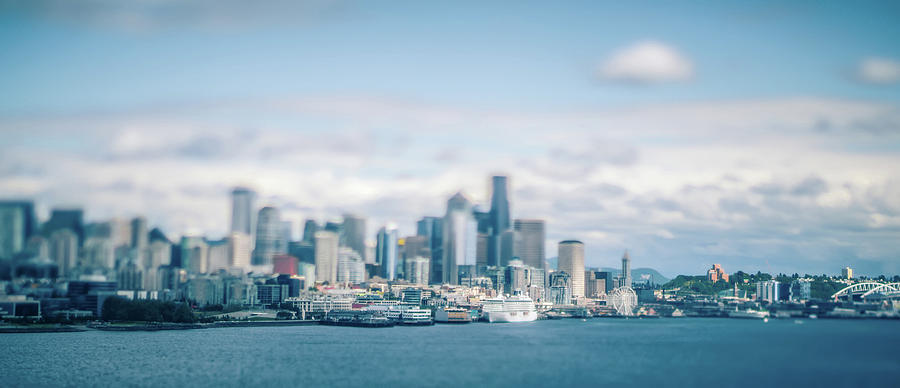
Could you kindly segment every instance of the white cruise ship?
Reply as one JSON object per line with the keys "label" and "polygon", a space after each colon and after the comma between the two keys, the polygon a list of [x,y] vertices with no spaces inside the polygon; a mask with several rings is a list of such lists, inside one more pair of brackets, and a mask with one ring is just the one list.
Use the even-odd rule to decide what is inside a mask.
{"label": "white cruise ship", "polygon": [[535,306],[532,300],[526,296],[518,295],[507,298],[500,297],[487,299],[483,300],[482,312],[484,318],[491,322],[526,322],[535,321],[537,317]]}

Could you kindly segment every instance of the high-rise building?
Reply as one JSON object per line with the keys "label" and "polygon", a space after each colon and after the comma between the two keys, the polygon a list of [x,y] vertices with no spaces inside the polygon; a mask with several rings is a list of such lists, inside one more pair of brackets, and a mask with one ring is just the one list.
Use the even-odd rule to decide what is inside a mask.
{"label": "high-rise building", "polygon": [[566,272],[570,276],[572,297],[584,297],[585,284],[584,283],[584,244],[576,240],[566,240],[560,242],[558,246],[558,270]]}
{"label": "high-rise building", "polygon": [[78,236],[78,247],[80,247],[84,240],[84,235],[83,212],[81,209],[53,209],[50,218],[43,226],[43,232],[45,236],[49,237],[54,231],[62,229],[69,229]]}
{"label": "high-rise building", "polygon": [[228,238],[218,240],[212,240],[207,242],[208,247],[207,258],[208,262],[206,272],[210,273],[214,273],[220,270],[228,270],[231,266],[231,254],[230,239]]}
{"label": "high-rise building", "polygon": [[35,216],[33,203],[28,201],[0,201],[0,260],[11,258],[16,254],[25,250],[28,239],[36,233],[37,223]]}
{"label": "high-rise building", "polygon": [[[406,261],[416,257],[430,257],[431,253],[428,240],[425,236],[419,236],[408,236],[400,240],[399,253],[399,261],[403,264],[398,265],[398,276],[409,281],[409,275],[406,271],[407,266]],[[424,284],[427,284],[427,280]]]}
{"label": "high-rise building", "polygon": [[75,232],[67,228],[53,230],[48,239],[50,258],[58,266],[58,277],[66,277],[71,276],[77,264],[78,254],[78,237]]}
{"label": "high-rise building", "polygon": [[273,272],[278,274],[287,275],[298,275],[298,267],[299,261],[296,257],[289,255],[275,255],[273,258]]}
{"label": "high-rise building", "polygon": [[232,190],[232,207],[231,232],[238,232],[246,235],[251,236],[253,232],[252,227],[254,223],[253,221],[255,193],[250,189],[242,187],[237,187]]}
{"label": "high-rise building", "polygon": [[311,245],[315,243],[315,233],[319,231],[319,227],[315,220],[307,219],[304,224],[303,234],[302,241],[307,243]]}
{"label": "high-rise building", "polygon": [[515,240],[514,256],[516,256],[527,266],[544,269],[546,265],[545,248],[545,224],[543,220],[516,219],[514,222]]}
{"label": "high-rise building", "polygon": [[362,217],[350,214],[343,214],[343,228],[341,239],[342,245],[350,248],[357,252],[363,260],[364,262],[367,261],[366,253],[366,219]]}
{"label": "high-rise building", "polygon": [[419,256],[409,257],[405,260],[405,270],[406,280],[410,283],[420,285],[427,285],[429,281],[429,260],[427,257]]}
{"label": "high-rise building", "polygon": [[337,281],[337,267],[339,247],[339,236],[333,232],[327,231],[320,231],[315,234],[315,264],[316,274],[315,279],[319,282],[327,282],[334,285]]}
{"label": "high-rise building", "polygon": [[180,248],[181,267],[193,273],[198,274],[207,272],[208,258],[208,246],[204,238],[200,236],[184,236],[181,241]]}
{"label": "high-rise building", "polygon": [[521,260],[511,260],[505,268],[504,281],[503,289],[505,294],[512,295],[518,292],[526,293],[529,285],[526,281],[526,274],[525,267]]}
{"label": "high-rise building", "polygon": [[712,268],[708,270],[707,275],[707,279],[714,283],[720,280],[727,282],[729,281],[729,276],[723,269],[720,264],[713,264]]}
{"label": "high-rise building", "polygon": [[632,287],[632,283],[633,283],[632,279],[630,262],[630,258],[627,250],[622,257],[622,274],[620,278],[621,283],[619,287]]}
{"label": "high-rise building", "polygon": [[604,286],[602,290],[598,290],[604,293],[608,293],[618,286],[614,276],[612,272],[606,271],[594,271],[594,277],[598,282],[602,281]]}
{"label": "high-rise building", "polygon": [[573,286],[571,282],[571,276],[566,272],[562,270],[558,270],[551,273],[549,277],[550,281],[550,286],[548,292],[548,300],[555,305],[565,305],[572,304],[571,301],[573,296],[572,293]]}
{"label": "high-rise building", "polygon": [[171,243],[160,229],[153,229],[149,234],[149,246],[147,250],[147,262],[143,277],[145,290],[160,290],[160,282],[158,277],[160,268],[171,264]]}
{"label": "high-rise building", "polygon": [[137,217],[132,219],[131,224],[131,247],[137,249],[142,250],[146,248],[148,244],[148,233],[147,222],[145,218],[141,217]]}
{"label": "high-rise building", "polygon": [[440,284],[443,280],[443,219],[439,217],[433,217],[429,216],[423,218],[417,222],[417,235],[427,237],[431,252],[430,269],[429,273],[430,283]]}
{"label": "high-rise building", "polygon": [[811,299],[811,283],[809,280],[801,279],[796,279],[791,282],[790,287],[790,301],[805,301]]}
{"label": "high-rise building", "polygon": [[460,271],[464,271],[469,276],[474,276],[475,272],[477,241],[477,224],[472,214],[472,206],[470,201],[459,192],[448,200],[447,209],[443,224],[443,282],[449,284],[456,285],[460,284]]}
{"label": "high-rise building", "polygon": [[[510,207],[508,197],[508,181],[506,176],[492,176],[492,183],[491,208],[490,210],[491,232],[492,237],[489,241],[488,262],[488,266],[499,266],[504,265],[502,255],[501,248],[503,233],[510,229],[511,225],[510,218]],[[507,256],[506,261],[510,260]]]}
{"label": "high-rise building", "polygon": [[365,264],[359,254],[354,249],[347,247],[340,247],[338,253],[338,259],[336,281],[339,283],[344,283],[357,284],[365,281]]}
{"label": "high-rise building", "polygon": [[292,240],[292,235],[293,231],[292,226],[292,222],[288,220],[282,220],[280,223],[280,237],[278,241],[277,251],[281,254],[287,253],[289,244]]}
{"label": "high-rise building", "polygon": [[272,265],[272,257],[277,254],[286,253],[286,246],[284,251],[281,251],[283,235],[280,213],[275,207],[265,207],[260,210],[257,220],[256,242],[252,260],[252,265],[257,266],[267,266]]}
{"label": "high-rise building", "polygon": [[848,266],[849,267],[844,267],[842,270],[842,277],[846,279],[852,279],[853,277],[853,272],[852,268]]}
{"label": "high-rise building", "polygon": [[780,300],[780,282],[773,280],[767,280],[769,281],[757,282],[757,300],[762,301],[766,301],[772,303]]}
{"label": "high-rise building", "polygon": [[589,298],[597,298],[606,293],[606,279],[598,276],[604,272],[602,272],[589,270],[585,272],[585,296]]}
{"label": "high-rise building", "polygon": [[250,235],[240,232],[232,232],[229,237],[230,259],[229,264],[231,268],[239,268],[245,270],[249,270],[251,261],[252,244]]}
{"label": "high-rise building", "polygon": [[376,255],[376,265],[380,266],[381,270],[380,276],[387,280],[395,280],[397,271],[398,259],[398,232],[396,228],[390,227],[382,227],[378,232],[377,236]]}

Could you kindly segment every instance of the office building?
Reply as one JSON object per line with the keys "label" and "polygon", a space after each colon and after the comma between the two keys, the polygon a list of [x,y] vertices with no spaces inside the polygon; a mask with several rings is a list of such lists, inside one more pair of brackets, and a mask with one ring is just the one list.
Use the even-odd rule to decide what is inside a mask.
{"label": "office building", "polygon": [[256,241],[253,256],[251,263],[254,266],[271,266],[273,255],[286,253],[286,245],[282,251],[283,228],[279,210],[273,207],[264,207],[258,212],[256,235]]}
{"label": "office building", "polygon": [[519,293],[526,293],[528,289],[528,284],[526,280],[526,270],[521,260],[514,259],[510,261],[508,265],[505,267],[503,291],[505,294],[512,295]]}
{"label": "office building", "polygon": [[28,201],[0,201],[0,260],[12,258],[16,254],[25,250],[27,240],[36,233],[37,223],[35,216],[33,203]]}
{"label": "office building", "polygon": [[277,274],[286,275],[298,275],[298,269],[299,261],[296,257],[289,255],[275,255],[273,258],[273,272]]}
{"label": "office building", "polygon": [[231,227],[230,231],[234,233],[241,233],[248,236],[252,236],[254,222],[253,217],[255,209],[254,205],[255,197],[255,193],[250,189],[242,187],[237,187],[232,190],[232,210]]}
{"label": "office building", "polygon": [[439,217],[433,217],[429,216],[423,218],[417,222],[417,235],[427,237],[431,252],[430,269],[429,273],[430,283],[439,284],[443,282],[443,219]]}
{"label": "office building", "polygon": [[758,301],[765,301],[771,303],[775,302],[781,299],[780,296],[781,287],[780,286],[780,282],[773,280],[767,280],[769,281],[758,282],[756,289],[757,293],[756,293]]}
{"label": "office building", "polygon": [[809,280],[801,279],[795,279],[790,283],[789,299],[792,301],[808,301],[811,297],[811,283]]}
{"label": "office building", "polygon": [[347,247],[339,247],[338,254],[338,259],[336,281],[339,283],[344,283],[357,284],[365,281],[365,264],[359,254],[354,249]]}
{"label": "office building", "polygon": [[238,268],[247,271],[250,269],[252,247],[252,241],[250,235],[242,232],[232,232],[229,236],[229,264],[230,268]]}
{"label": "office building", "polygon": [[714,283],[720,280],[727,282],[729,281],[729,276],[723,269],[720,264],[713,264],[712,268],[708,270],[707,275],[707,279]]}
{"label": "office building", "polygon": [[181,267],[195,274],[206,273],[208,262],[208,246],[204,238],[200,236],[184,236],[181,241],[180,248]]}
{"label": "office building", "polygon": [[848,266],[849,267],[844,267],[842,270],[842,277],[846,279],[852,279],[853,277],[853,272],[852,268]]}
{"label": "office building", "polygon": [[364,262],[368,262],[366,246],[366,219],[357,215],[349,214],[343,214],[343,229],[341,237],[341,245],[348,247],[357,252]]}
{"label": "office building", "polygon": [[522,261],[524,265],[536,268],[545,268],[545,241],[546,237],[545,232],[545,224],[543,220],[527,219],[518,219],[514,220],[515,242],[514,255],[518,257]]}
{"label": "office building", "polygon": [[606,294],[606,279],[602,277],[605,272],[593,271],[585,271],[585,297],[592,298],[597,298]]}
{"label": "office building", "polygon": [[395,280],[398,263],[398,232],[396,228],[392,227],[383,227],[378,230],[376,246],[376,257],[375,264],[380,267],[380,276],[387,280]]}
{"label": "office building", "polygon": [[303,242],[307,243],[311,246],[315,241],[315,233],[319,231],[319,227],[315,220],[307,219],[304,224],[303,234],[302,239]]}
{"label": "office building", "polygon": [[63,278],[71,276],[77,264],[79,248],[78,245],[78,237],[72,229],[65,228],[53,230],[48,239],[49,257],[58,266],[58,276]]}
{"label": "office building", "polygon": [[162,232],[160,229],[153,229],[149,234],[149,246],[147,250],[145,270],[144,273],[144,284],[143,289],[152,291],[161,289],[158,274],[160,267],[171,265],[171,256],[172,244]]}
{"label": "office building", "polygon": [[81,247],[84,239],[83,211],[80,209],[53,209],[49,220],[42,227],[44,236],[51,236],[55,230],[68,229],[76,234],[78,241],[78,247]]}
{"label": "office building", "polygon": [[407,281],[412,284],[423,285],[427,285],[429,282],[430,261],[427,257],[419,256],[405,258],[405,273]]}
{"label": "office building", "polygon": [[339,236],[333,232],[325,231],[318,231],[315,236],[315,264],[316,274],[315,278],[317,282],[326,282],[329,284],[335,284],[337,281],[337,267],[339,247]]}
{"label": "office building", "polygon": [[572,304],[572,292],[573,286],[571,281],[571,277],[567,272],[560,270],[550,273],[550,286],[548,292],[548,301],[555,305],[567,305]]}
{"label": "office building", "polygon": [[476,263],[477,223],[473,218],[471,202],[461,193],[457,193],[448,200],[446,213],[443,223],[443,282],[452,285],[460,285],[460,270],[464,271],[465,276],[475,276],[474,268]]}
{"label": "office building", "polygon": [[585,286],[584,279],[584,243],[574,240],[565,240],[558,243],[558,270],[566,273],[570,278],[571,295],[574,297],[584,297]]}
{"label": "office building", "polygon": [[[508,197],[508,181],[506,176],[492,176],[492,189],[490,215],[491,225],[488,256],[488,266],[499,266],[504,265],[504,260],[501,254],[502,234],[511,228],[510,217],[510,207]],[[505,257],[505,261],[509,262],[509,257]]]}

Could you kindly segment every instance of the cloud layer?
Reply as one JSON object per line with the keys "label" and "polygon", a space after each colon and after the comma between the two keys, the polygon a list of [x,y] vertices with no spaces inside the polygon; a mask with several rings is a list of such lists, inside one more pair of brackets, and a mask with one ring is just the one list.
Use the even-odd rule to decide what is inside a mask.
{"label": "cloud layer", "polygon": [[894,60],[882,58],[873,58],[862,59],[857,68],[856,73],[856,78],[863,82],[873,84],[884,85],[897,84],[900,80],[900,62]]}
{"label": "cloud layer", "polygon": [[260,192],[260,204],[278,205],[298,229],[303,218],[332,219],[347,211],[368,215],[370,231],[387,222],[396,222],[403,233],[414,233],[414,221],[424,215],[442,215],[447,198],[460,189],[487,207],[489,174],[500,172],[511,175],[513,216],[548,220],[548,255],[555,255],[555,242],[573,237],[587,242],[588,265],[612,266],[627,247],[638,265],[655,267],[669,274],[698,273],[715,261],[728,269],[829,273],[852,264],[863,273],[899,272],[896,242],[900,232],[900,110],[894,105],[840,100],[792,99],[683,104],[612,110],[564,111],[545,113],[473,110],[415,102],[349,96],[229,102],[166,111],[154,110],[84,116],[0,119],[0,191],[6,197],[34,197],[43,207],[84,205],[89,219],[141,214],[173,235],[200,230],[214,237],[224,234],[230,216],[228,192],[233,185],[248,185]]}

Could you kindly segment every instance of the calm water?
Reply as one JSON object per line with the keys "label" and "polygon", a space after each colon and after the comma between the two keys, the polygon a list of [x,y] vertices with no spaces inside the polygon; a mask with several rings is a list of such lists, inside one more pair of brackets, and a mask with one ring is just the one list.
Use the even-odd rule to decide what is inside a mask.
{"label": "calm water", "polygon": [[97,332],[0,335],[3,351],[0,361],[0,386],[236,386],[240,385],[327,386],[488,386],[599,386],[609,384],[649,385],[800,386],[895,386],[900,383],[900,321],[858,321],[806,320],[800,325],[791,320],[762,321],[687,318],[650,320],[562,320],[515,324],[438,325],[431,327],[402,327],[375,329],[309,326],[285,327],[235,328],[161,332]]}

